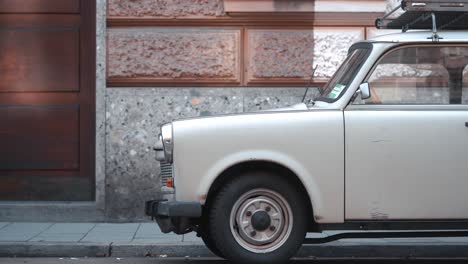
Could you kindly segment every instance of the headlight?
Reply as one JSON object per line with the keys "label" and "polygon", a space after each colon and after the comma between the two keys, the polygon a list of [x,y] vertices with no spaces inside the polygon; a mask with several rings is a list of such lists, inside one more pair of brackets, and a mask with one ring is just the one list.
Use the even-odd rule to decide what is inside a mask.
{"label": "headlight", "polygon": [[172,123],[168,123],[170,124],[166,124],[161,127],[161,131],[163,147],[164,151],[165,161],[169,163],[172,163],[173,151],[173,130]]}
{"label": "headlight", "polygon": [[159,162],[163,162],[165,161],[165,157],[163,143],[162,136],[160,133],[158,136],[158,140],[156,144],[154,149],[156,152],[156,160],[161,161]]}

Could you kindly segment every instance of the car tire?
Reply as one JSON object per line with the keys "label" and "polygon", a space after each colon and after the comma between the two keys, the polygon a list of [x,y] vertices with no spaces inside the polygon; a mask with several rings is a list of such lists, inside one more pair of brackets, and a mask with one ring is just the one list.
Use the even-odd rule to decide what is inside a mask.
{"label": "car tire", "polygon": [[225,258],[224,256],[217,247],[214,242],[212,238],[207,234],[202,234],[201,237],[204,243],[209,250],[215,255],[219,257],[224,259]]}
{"label": "car tire", "polygon": [[214,243],[222,254],[229,260],[239,263],[279,263],[289,260],[297,252],[304,240],[309,222],[306,202],[303,195],[291,181],[284,177],[271,173],[258,171],[242,174],[223,186],[216,195],[209,212],[209,232]]}

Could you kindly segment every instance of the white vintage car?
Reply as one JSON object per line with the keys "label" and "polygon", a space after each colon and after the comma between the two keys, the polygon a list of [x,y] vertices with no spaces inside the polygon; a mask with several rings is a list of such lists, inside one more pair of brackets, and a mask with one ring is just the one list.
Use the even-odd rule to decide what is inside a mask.
{"label": "white vintage car", "polygon": [[[304,242],[326,242],[334,239],[350,237],[403,236],[420,236],[419,232],[391,233],[355,233],[312,241],[305,240],[306,233],[327,230],[413,230],[468,229],[468,31],[439,31],[433,30],[390,34],[354,44],[349,50],[349,55],[317,99],[288,108],[260,112],[179,120],[163,126],[157,153],[164,176],[163,199],[146,202],[146,213],[156,219],[162,231],[180,234],[195,231],[200,235],[208,247],[219,256],[238,262],[272,263],[291,258]],[[462,235],[454,231],[431,233],[435,236]]]}

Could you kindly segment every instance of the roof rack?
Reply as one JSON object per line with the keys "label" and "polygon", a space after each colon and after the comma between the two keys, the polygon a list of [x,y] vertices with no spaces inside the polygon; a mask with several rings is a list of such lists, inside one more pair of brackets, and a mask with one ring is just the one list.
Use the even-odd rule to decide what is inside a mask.
{"label": "roof rack", "polygon": [[[376,27],[379,29],[400,29],[405,32],[411,29],[431,29],[433,33],[432,40],[437,42],[440,38],[437,34],[437,30],[443,29],[452,30],[468,30],[468,0],[402,0],[400,5],[398,6],[383,17],[376,20]],[[405,12],[395,18],[391,18],[401,7]]]}

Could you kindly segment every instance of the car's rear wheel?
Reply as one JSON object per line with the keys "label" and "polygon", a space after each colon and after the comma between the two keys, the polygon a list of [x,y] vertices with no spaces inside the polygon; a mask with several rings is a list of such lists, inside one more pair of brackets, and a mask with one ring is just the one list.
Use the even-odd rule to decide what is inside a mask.
{"label": "car's rear wheel", "polygon": [[282,176],[264,172],[256,172],[243,174],[227,184],[219,191],[212,205],[209,216],[210,230],[210,235],[220,252],[229,260],[246,263],[250,262],[263,263],[282,262],[291,258],[302,244],[307,230],[308,218],[307,207],[302,195],[297,187]]}

